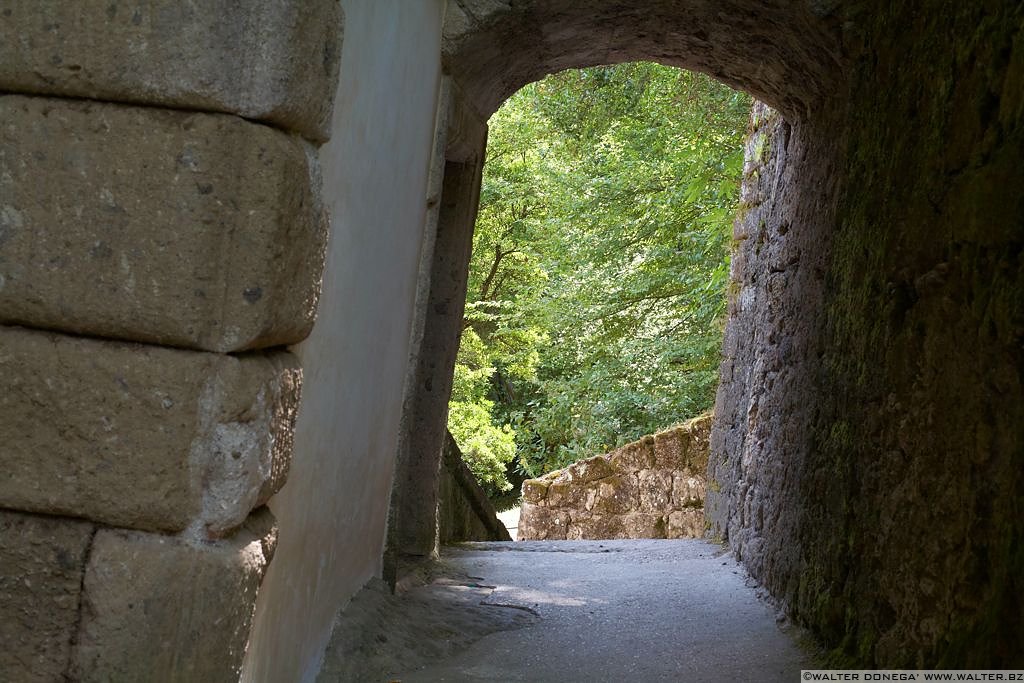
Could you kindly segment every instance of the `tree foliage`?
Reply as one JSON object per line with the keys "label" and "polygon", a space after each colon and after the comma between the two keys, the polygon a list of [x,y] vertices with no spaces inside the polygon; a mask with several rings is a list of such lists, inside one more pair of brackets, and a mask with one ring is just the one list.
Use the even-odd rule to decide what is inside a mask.
{"label": "tree foliage", "polygon": [[462,342],[448,423],[469,464],[494,495],[510,488],[505,472],[534,476],[663,428],[710,408],[716,383],[728,271],[728,237],[737,199],[749,98],[703,76],[644,62],[563,72],[521,89],[492,118],[479,215],[476,227]]}

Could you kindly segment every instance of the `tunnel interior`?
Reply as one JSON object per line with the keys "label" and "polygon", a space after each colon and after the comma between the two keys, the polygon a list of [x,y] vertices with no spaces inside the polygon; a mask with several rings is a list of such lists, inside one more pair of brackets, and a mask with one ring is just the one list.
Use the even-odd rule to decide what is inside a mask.
{"label": "tunnel interior", "polygon": [[520,86],[558,70],[644,59],[704,72],[772,106],[756,106],[751,142],[766,151],[746,168],[739,215],[735,223],[729,309],[711,445],[707,514],[713,535],[723,540],[796,621],[811,628],[840,659],[885,667],[1019,664],[1022,647],[1020,587],[1021,400],[1022,283],[1020,174],[1013,165],[1022,152],[1022,16],[1011,8],[966,9],[922,15],[903,5],[876,11],[859,4],[747,3],[648,3],[642,10],[619,2],[452,2],[448,6],[442,46],[452,113],[435,249],[415,387],[405,409],[407,424],[434,425],[410,435],[399,457],[389,541],[390,551],[411,556],[433,553],[437,540],[431,522],[436,501],[436,459],[413,454],[438,452],[461,319],[487,117]]}
{"label": "tunnel interior", "polygon": [[709,463],[711,528],[790,617],[815,633],[842,663],[915,668],[1024,666],[1022,511],[1024,488],[1024,7],[1019,1],[681,0],[324,0],[199,3],[12,2],[5,3],[0,22],[0,414],[0,635],[0,678],[19,680],[314,680],[336,616],[368,581],[437,550],[438,477],[489,115],[520,86],[560,69],[645,59],[708,74],[772,107],[755,111],[751,163],[734,232],[731,289]]}

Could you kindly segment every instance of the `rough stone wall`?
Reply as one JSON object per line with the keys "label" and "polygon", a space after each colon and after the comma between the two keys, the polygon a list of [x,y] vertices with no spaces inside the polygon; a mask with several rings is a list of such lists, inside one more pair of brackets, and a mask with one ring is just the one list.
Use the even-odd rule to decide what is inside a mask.
{"label": "rough stone wall", "polygon": [[757,128],[744,196],[747,212],[738,225],[734,288],[712,447],[711,475],[721,485],[721,495],[709,495],[709,518],[753,572],[796,616],[847,657],[878,666],[915,668],[1016,667],[1024,663],[1022,501],[1024,444],[1024,303],[1024,172],[1024,15],[1018,2],[898,4],[844,7],[850,63],[849,86],[836,96],[850,105],[821,111],[812,123],[787,123],[769,116]]}
{"label": "rough stone wall", "polygon": [[649,436],[608,453],[579,461],[566,468],[522,483],[523,500],[518,533],[519,540],[613,539],[620,538],[698,538],[705,534],[704,506],[711,415],[705,415],[689,421],[678,427]]}
{"label": "rough stone wall", "polygon": [[926,11],[915,3],[901,2],[860,16],[865,44],[854,63],[850,111],[842,125],[848,130],[847,185],[841,198],[827,289],[821,412],[814,417],[815,452],[800,483],[806,568],[794,591],[797,609],[827,634],[844,625],[847,649],[881,664],[955,666],[1024,666],[1024,403],[1024,117],[1024,9],[1018,2],[930,3]]}
{"label": "rough stone wall", "polygon": [[742,88],[792,116],[801,117],[816,109],[816,101],[829,97],[843,64],[837,37],[841,25],[835,12],[836,2],[724,0],[647,0],[640,2],[616,0],[448,0],[443,43],[446,66],[485,120],[517,89],[548,74],[566,69],[641,60],[650,60],[711,74],[732,86]]}
{"label": "rough stone wall", "polygon": [[450,433],[446,433],[445,445],[442,460],[437,509],[438,543],[443,544],[471,541],[512,541],[511,537],[504,525],[497,517],[496,511],[472,473],[463,461],[460,450]]}
{"label": "rough stone wall", "polygon": [[802,569],[796,512],[802,502],[794,489],[802,479],[812,437],[811,419],[817,403],[807,400],[819,392],[822,313],[831,232],[835,213],[838,168],[833,140],[810,122],[791,123],[760,102],[752,110],[738,217],[734,226],[726,327],[708,474],[711,483],[706,510],[713,535],[727,539],[735,552],[763,583],[782,586]]}
{"label": "rough stone wall", "polygon": [[249,634],[258,589],[276,544],[275,521],[264,505],[284,483],[291,461],[302,374],[297,358],[278,347],[299,342],[309,333],[317,307],[326,230],[315,144],[324,141],[339,67],[341,16],[338,2],[151,3],[18,1],[4,3],[0,23],[0,458],[5,470],[0,486],[0,680],[237,681]]}

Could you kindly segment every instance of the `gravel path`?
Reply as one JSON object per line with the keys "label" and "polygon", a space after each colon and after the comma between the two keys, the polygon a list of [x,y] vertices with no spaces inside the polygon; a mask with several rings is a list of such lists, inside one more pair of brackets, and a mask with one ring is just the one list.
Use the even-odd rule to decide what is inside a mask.
{"label": "gravel path", "polygon": [[[474,606],[506,620],[506,628],[449,651],[441,660],[421,659],[418,665],[392,669],[385,680],[407,683],[453,681],[489,681],[543,683],[661,681],[799,681],[799,669],[815,666],[811,656],[796,645],[740,566],[718,546],[699,540],[673,541],[612,541],[473,543],[446,551],[445,561],[449,568],[464,575],[464,583],[472,587]],[[450,585],[422,587],[423,596],[452,590]],[[448,632],[461,632],[457,625],[448,622]],[[426,630],[420,631],[422,640],[431,639]]]}

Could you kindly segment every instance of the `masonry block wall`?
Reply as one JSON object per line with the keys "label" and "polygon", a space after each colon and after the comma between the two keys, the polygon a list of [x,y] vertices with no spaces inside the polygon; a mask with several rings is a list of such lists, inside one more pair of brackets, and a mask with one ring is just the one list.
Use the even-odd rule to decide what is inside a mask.
{"label": "masonry block wall", "polygon": [[751,571],[794,615],[850,661],[891,668],[1020,667],[1024,659],[1024,543],[1024,473],[1024,306],[1022,239],[1024,183],[1024,15],[1016,2],[974,4],[897,2],[883,7],[850,3],[843,11],[849,81],[813,121],[789,121],[760,109],[754,119],[740,221],[736,222],[732,293],[712,443],[711,476],[720,483],[720,493],[709,493],[709,519]]}
{"label": "masonry block wall", "polygon": [[307,2],[70,2],[13,0],[0,6],[0,464],[0,636],[0,678],[7,680],[238,680],[257,592],[276,543],[275,522],[264,505],[287,478],[302,378],[298,360],[283,348],[308,335],[316,312],[326,236],[316,145],[325,141],[339,65],[342,12],[334,0]]}
{"label": "masonry block wall", "polygon": [[457,444],[451,434],[446,432],[439,479],[437,513],[437,543],[440,545],[470,541],[512,541],[511,537],[503,523],[498,519],[496,511],[483,489],[464,461]]}
{"label": "masonry block wall", "polygon": [[536,479],[526,480],[522,486],[523,498],[518,540],[614,539],[629,538],[701,538],[705,534],[704,502],[707,486],[706,474],[712,415],[703,415],[678,426],[625,445],[609,453],[585,459]]}

